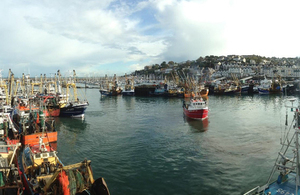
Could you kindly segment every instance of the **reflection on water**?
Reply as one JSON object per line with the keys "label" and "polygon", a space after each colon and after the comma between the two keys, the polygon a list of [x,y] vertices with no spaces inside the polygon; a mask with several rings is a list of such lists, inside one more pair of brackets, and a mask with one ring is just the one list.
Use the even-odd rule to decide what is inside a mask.
{"label": "reflection on water", "polygon": [[185,116],[184,114],[183,119],[184,117],[184,122],[187,122],[191,128],[192,131],[201,132],[207,131],[208,130],[208,126],[209,122],[208,118],[207,118],[203,120],[195,120]]}
{"label": "reflection on water", "polygon": [[101,96],[100,94],[100,102],[115,102],[115,104],[120,96]]}
{"label": "reflection on water", "polygon": [[57,117],[55,118],[55,122],[56,124],[58,129],[62,129],[60,128],[63,127],[63,129],[74,132],[78,132],[82,131],[86,129],[88,124],[87,123],[84,118],[63,118]]}
{"label": "reflection on water", "polygon": [[[107,97],[101,97],[98,89],[90,89],[86,91],[90,106],[86,109],[85,121],[68,118],[57,118],[58,146],[59,157],[66,164],[75,163],[85,158],[92,161],[94,176],[105,178],[112,194],[165,194],[210,194],[239,195],[253,186],[261,185],[269,177],[270,169],[274,164],[273,153],[276,156],[279,145],[278,141],[282,133],[279,129],[284,126],[286,111],[283,107],[283,101],[282,96],[276,95],[263,96],[256,94],[249,96],[244,95],[238,96],[209,96],[209,118],[202,120],[194,120],[184,117],[182,106],[183,98],[147,97],[127,97],[123,96]],[[270,163],[265,159],[271,159]]]}

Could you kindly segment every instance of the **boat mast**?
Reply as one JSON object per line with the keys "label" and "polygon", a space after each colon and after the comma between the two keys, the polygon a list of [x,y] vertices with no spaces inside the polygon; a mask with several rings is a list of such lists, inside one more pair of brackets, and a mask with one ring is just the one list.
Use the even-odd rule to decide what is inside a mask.
{"label": "boat mast", "polygon": [[0,87],[3,88],[4,88],[5,92],[6,98],[5,102],[7,106],[9,104],[9,100],[7,87],[6,83],[2,78],[2,72],[1,74],[2,70],[0,70]]}
{"label": "boat mast", "polygon": [[296,126],[295,130],[296,138],[296,149],[295,147],[296,153],[296,193],[294,194],[298,194],[299,177],[299,136],[298,138],[299,134],[299,113],[297,108],[296,113]]}
{"label": "boat mast", "polygon": [[42,93],[42,89],[43,81],[43,77],[41,73],[40,78],[40,84],[39,89],[40,93]]}
{"label": "boat mast", "polygon": [[54,86],[55,84],[55,95],[57,92],[57,76],[55,72]]}
{"label": "boat mast", "polygon": [[[47,79],[46,74],[44,74],[44,78],[43,83],[41,83],[42,86],[44,82],[44,88],[47,89]],[[42,93],[41,90],[40,92]],[[47,93],[49,93],[48,91]]]}
{"label": "boat mast", "polygon": [[11,104],[12,93],[13,89],[14,79],[14,75],[12,72],[10,82],[10,86],[9,99],[8,104]]}
{"label": "boat mast", "polygon": [[74,94],[74,98],[76,102],[77,100],[77,96],[76,81],[76,73],[74,69],[73,72],[73,81],[72,85]]}
{"label": "boat mast", "polygon": [[22,73],[22,77],[21,86],[22,94],[26,93],[25,92],[25,77],[24,73]]}
{"label": "boat mast", "polygon": [[61,78],[60,70],[57,71],[58,79],[58,89],[57,93],[61,93],[62,92],[62,88],[61,83],[62,83]]}
{"label": "boat mast", "polygon": [[[292,98],[288,100],[292,103],[292,106],[286,106],[287,109],[291,109],[292,112],[294,112],[293,119],[294,117],[294,123],[290,124],[290,128],[286,133],[284,136],[283,142],[281,142],[282,147],[281,148],[270,175],[268,179],[267,184],[261,187],[260,189],[264,190],[268,188],[270,184],[272,178],[276,170],[279,170],[281,180],[285,180],[287,178],[284,178],[288,173],[293,172],[296,174],[295,183],[296,194],[298,194],[299,176],[299,123],[299,119],[300,115],[299,108],[293,106],[293,102],[297,99],[293,98]],[[288,150],[292,147],[293,147],[292,152],[293,150],[293,155],[289,158],[285,155],[288,155]],[[287,166],[287,163],[291,163],[291,166]],[[293,131],[294,130],[295,131],[291,134],[289,133]],[[287,124],[286,122],[286,126],[287,128]]]}

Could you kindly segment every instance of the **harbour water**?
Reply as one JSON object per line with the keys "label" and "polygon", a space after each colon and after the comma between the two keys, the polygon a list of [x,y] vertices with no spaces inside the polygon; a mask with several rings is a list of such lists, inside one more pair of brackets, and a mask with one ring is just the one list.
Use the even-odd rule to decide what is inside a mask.
{"label": "harbour water", "polygon": [[284,129],[286,110],[284,106],[284,97],[279,95],[227,96],[209,96],[209,118],[204,121],[195,121],[186,119],[183,115],[182,108],[182,99],[178,98],[148,97],[101,97],[98,89],[86,89],[85,93],[90,105],[86,111],[85,119],[57,118],[56,123],[58,134],[58,155],[65,164],[75,163],[86,158],[92,160],[92,166],[95,178],[102,176],[106,181],[112,195],[125,194],[137,195],[146,194],[225,194],[241,194],[257,186],[266,183],[278,151],[280,147],[279,141]]}

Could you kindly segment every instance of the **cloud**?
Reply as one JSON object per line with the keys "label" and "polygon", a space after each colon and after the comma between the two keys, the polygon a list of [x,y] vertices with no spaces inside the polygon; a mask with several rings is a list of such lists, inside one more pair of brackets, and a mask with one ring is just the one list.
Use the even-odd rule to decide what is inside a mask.
{"label": "cloud", "polygon": [[104,74],[108,71],[119,75],[137,68],[142,68],[147,65],[159,64],[163,61],[173,61],[178,62],[196,59],[201,56],[212,55],[245,54],[253,54],[269,56],[299,56],[297,48],[300,43],[299,32],[297,25],[299,1],[293,0],[282,1],[274,0],[254,1],[244,0],[150,0],[139,1],[111,0],[94,0],[84,1],[78,0],[54,1],[13,1],[5,0],[0,2],[0,69],[6,69],[11,68],[15,75],[19,75],[28,70],[34,75],[40,75],[40,73],[55,72],[59,69],[63,71],[77,69],[77,75],[86,74],[90,72]]}
{"label": "cloud", "polygon": [[32,72],[38,72],[53,68],[73,69],[74,68],[83,67],[84,72],[93,70],[92,67],[101,66],[108,63],[135,61],[139,61],[145,58],[154,56],[165,47],[163,42],[152,36],[140,34],[138,29],[139,19],[129,19],[131,14],[144,8],[145,4],[141,2],[136,5],[129,5],[134,8],[120,9],[125,3],[115,4],[114,10],[107,9],[115,1],[107,1],[103,4],[102,1],[90,1],[85,4],[80,1],[66,3],[60,3],[56,1],[46,3],[45,1],[32,4],[18,4],[14,2],[5,1],[1,3],[2,7],[0,15],[3,18],[9,18],[11,21],[0,20],[2,31],[1,42],[3,43],[0,49],[1,53],[0,60],[3,63],[8,63],[12,68],[22,63],[24,67],[28,65]]}
{"label": "cloud", "polygon": [[201,56],[209,55],[248,54],[254,54],[270,56],[297,56],[299,54],[295,46],[299,44],[299,38],[295,35],[300,32],[296,25],[298,16],[296,8],[300,5],[298,1],[290,1],[286,2],[269,0],[263,1],[228,0],[192,1],[159,0],[153,1],[153,5],[157,10],[156,16],[163,30],[170,34],[166,38],[169,48],[162,54],[162,58],[175,61],[196,59]]}

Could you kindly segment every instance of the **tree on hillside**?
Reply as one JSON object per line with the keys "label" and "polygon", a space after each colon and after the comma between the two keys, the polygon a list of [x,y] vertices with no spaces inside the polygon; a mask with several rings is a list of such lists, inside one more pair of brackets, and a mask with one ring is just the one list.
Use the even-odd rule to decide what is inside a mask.
{"label": "tree on hillside", "polygon": [[168,66],[166,62],[164,61],[161,63],[161,67],[164,68],[168,68]]}
{"label": "tree on hillside", "polygon": [[152,66],[152,69],[156,70],[159,69],[159,64],[156,64]]}
{"label": "tree on hillside", "polygon": [[195,61],[200,65],[203,61],[204,60],[203,57],[200,57]]}
{"label": "tree on hillside", "polygon": [[175,64],[174,61],[169,61],[168,64],[170,65],[174,65]]}
{"label": "tree on hillside", "polygon": [[191,65],[191,61],[189,60],[188,59],[185,63],[185,67],[187,67]]}

